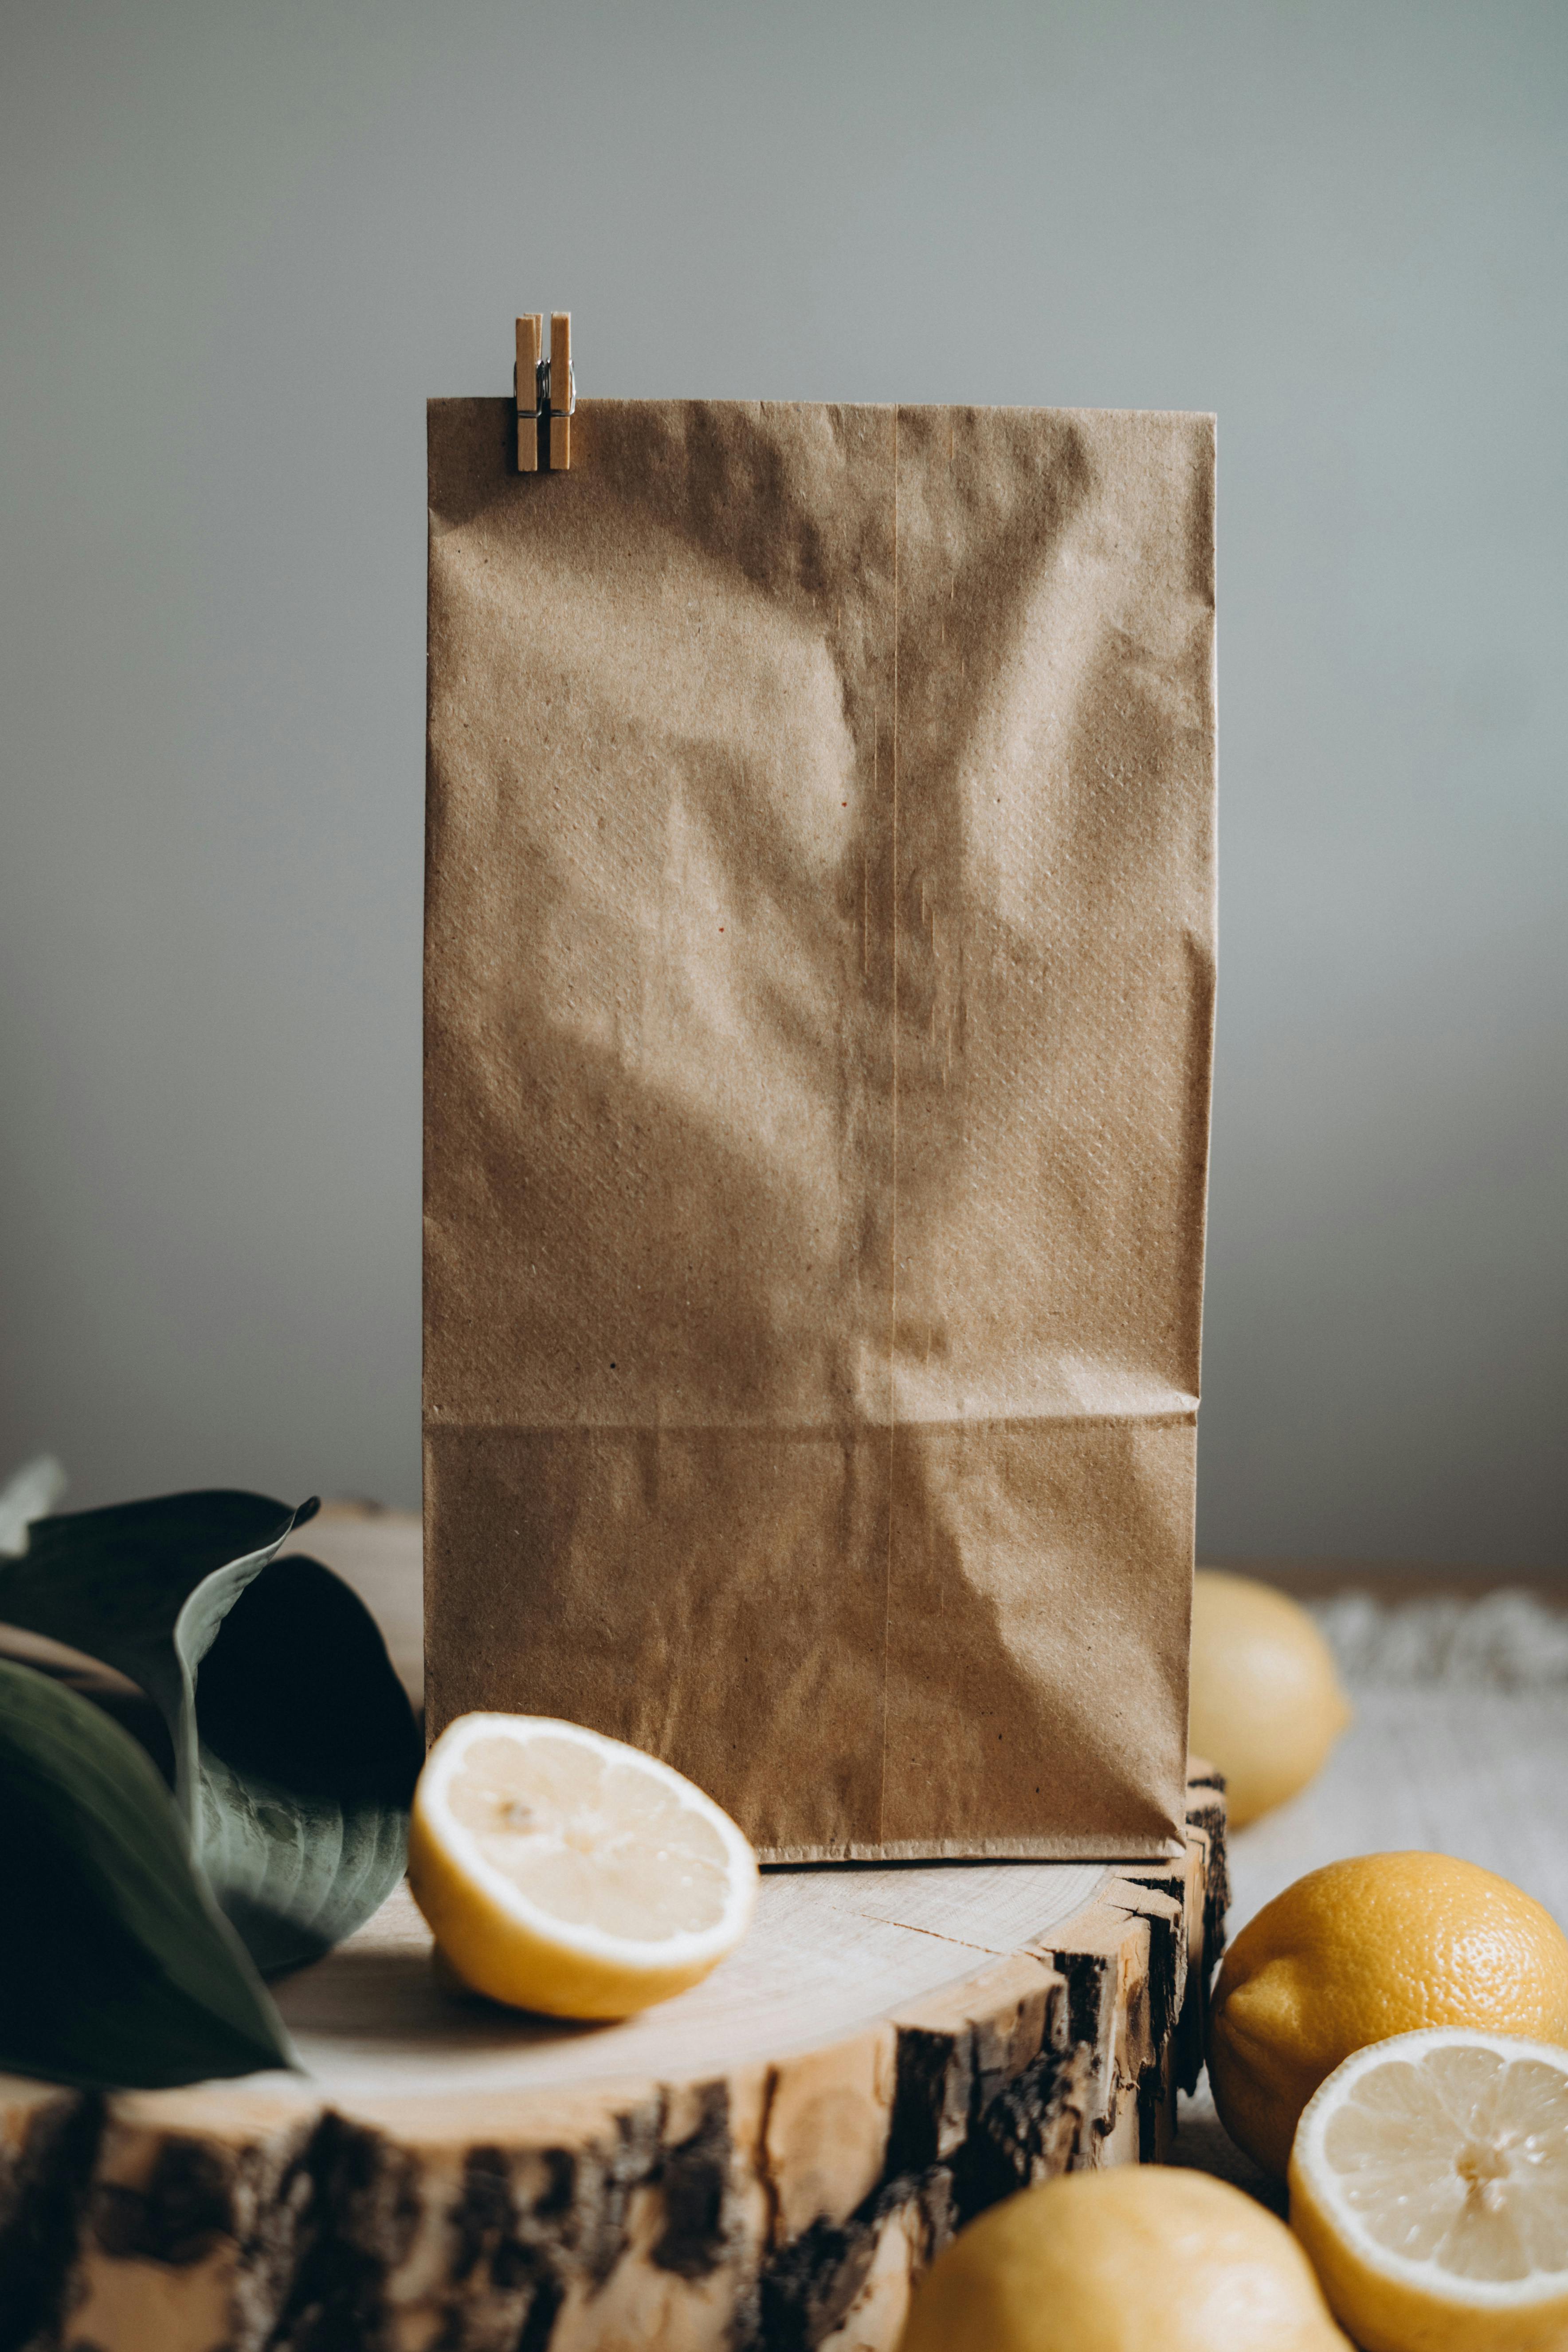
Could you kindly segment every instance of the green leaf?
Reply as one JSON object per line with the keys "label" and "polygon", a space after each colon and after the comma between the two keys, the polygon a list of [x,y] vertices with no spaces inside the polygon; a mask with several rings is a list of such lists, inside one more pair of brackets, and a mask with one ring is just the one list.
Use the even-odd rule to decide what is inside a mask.
{"label": "green leaf", "polygon": [[30,1667],[0,1660],[0,1864],[5,1896],[0,1917],[0,2068],[81,2085],[153,2088],[298,2064],[285,2030],[234,1931],[215,1907],[165,1785],[141,1747],[88,1700]]}
{"label": "green leaf", "polygon": [[126,1674],[150,1694],[165,1718],[174,1750],[176,1799],[215,1895],[264,1972],[312,1960],[373,1914],[404,1870],[408,1806],[423,1752],[416,1723],[374,1622],[353,1591],[317,1561],[275,1555],[313,1510],[237,1491],[212,1490],[33,1521],[25,1555],[0,1562],[0,1619],[69,1643]]}
{"label": "green leaf", "polygon": [[264,1972],[314,1958],[373,1915],[401,1878],[405,1864],[408,1810],[425,1750],[418,1726],[377,1626],[357,1594],[327,1567],[302,1555],[276,1559],[239,1597],[202,1666],[197,1688],[202,1801],[200,1852],[223,1904]]}

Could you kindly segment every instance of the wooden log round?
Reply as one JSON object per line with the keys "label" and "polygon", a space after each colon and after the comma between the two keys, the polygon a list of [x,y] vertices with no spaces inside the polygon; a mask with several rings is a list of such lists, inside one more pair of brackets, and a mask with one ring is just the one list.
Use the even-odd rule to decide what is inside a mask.
{"label": "wooden log round", "polygon": [[1021,2185],[1072,2167],[1159,2158],[1173,2127],[1175,2089],[1197,2079],[1209,1978],[1224,1936],[1224,1802],[1212,1775],[1194,1768],[1184,1855],[1168,1864],[990,1864],[769,1872],[749,1941],[707,1984],[626,2024],[576,2028],[450,1999],[434,1981],[426,1931],[403,1891],[349,1944],[277,1989],[307,2073],[108,2098],[0,2077],[0,2352],[691,2352],[717,2347],[884,2352],[897,2341],[913,2280],[962,2221]]}

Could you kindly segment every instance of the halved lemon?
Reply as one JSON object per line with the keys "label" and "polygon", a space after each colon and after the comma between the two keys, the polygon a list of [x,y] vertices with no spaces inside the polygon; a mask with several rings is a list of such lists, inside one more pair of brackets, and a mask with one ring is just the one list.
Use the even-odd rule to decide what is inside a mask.
{"label": "halved lemon", "polygon": [[446,1960],[468,1987],[509,2004],[576,2019],[625,2017],[697,1983],[741,1940],[750,1921],[758,1881],[755,1856],[737,1825],[701,1790],[663,1762],[583,1727],[550,1718],[478,1713],[458,1718],[434,1745],[416,1786],[410,1827],[408,1865],[411,1888]]}
{"label": "halved lemon", "polygon": [[1303,2110],[1289,2164],[1290,2223],[1308,2252],[1335,2313],[1366,2352],[1533,2352],[1568,2344],[1568,2048],[1461,2028],[1436,2027],[1363,2047],[1328,2077]]}

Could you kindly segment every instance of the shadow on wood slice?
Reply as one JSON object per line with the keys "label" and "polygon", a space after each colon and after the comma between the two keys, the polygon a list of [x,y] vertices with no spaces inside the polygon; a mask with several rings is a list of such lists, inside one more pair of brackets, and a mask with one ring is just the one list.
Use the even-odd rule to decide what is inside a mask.
{"label": "shadow on wood slice", "polygon": [[433,1983],[427,1934],[402,1891],[349,1944],[281,1987],[280,2000],[310,2073],[105,2099],[0,2077],[0,2343],[128,2352],[290,2352],[333,2343],[383,2351],[679,2352],[751,2347],[879,2352],[896,2344],[913,2281],[963,2221],[1016,2189],[1069,2168],[1157,2159],[1169,2149],[1178,2086],[1192,2088],[1201,2065],[1208,1986],[1225,1932],[1224,1799],[1212,1774],[1193,1767],[1184,1857],[1169,1864],[931,1866],[769,1873],[752,1937],[706,1985],[626,2025],[579,2029],[447,1999]]}

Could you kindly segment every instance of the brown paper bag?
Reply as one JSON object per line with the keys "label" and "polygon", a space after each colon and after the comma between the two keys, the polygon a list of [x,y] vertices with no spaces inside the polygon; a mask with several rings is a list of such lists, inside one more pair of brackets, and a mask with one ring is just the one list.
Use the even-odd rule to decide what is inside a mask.
{"label": "brown paper bag", "polygon": [[569,474],[516,475],[508,402],[431,404],[426,1150],[426,1647],[432,1728],[477,1707],[582,1720],[666,1758],[716,1795],[769,1858],[1159,1855],[1181,1823],[1213,973],[1212,419],[1179,415],[582,400]]}

